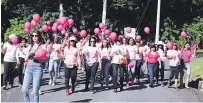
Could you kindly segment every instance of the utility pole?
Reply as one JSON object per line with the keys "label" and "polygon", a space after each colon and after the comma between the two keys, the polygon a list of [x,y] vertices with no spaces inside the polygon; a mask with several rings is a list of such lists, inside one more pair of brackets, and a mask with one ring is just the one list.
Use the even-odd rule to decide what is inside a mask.
{"label": "utility pole", "polygon": [[[106,12],[107,4],[107,0],[103,0],[103,6],[102,19],[102,23],[106,25]],[[102,32],[102,38],[104,38],[104,32]]]}
{"label": "utility pole", "polygon": [[61,2],[59,7],[60,13],[59,17],[62,17],[63,15],[63,4]]}
{"label": "utility pole", "polygon": [[159,35],[160,25],[160,12],[161,4],[161,0],[158,0],[157,9],[157,17],[156,26],[156,30],[155,43],[158,43],[159,39]]}

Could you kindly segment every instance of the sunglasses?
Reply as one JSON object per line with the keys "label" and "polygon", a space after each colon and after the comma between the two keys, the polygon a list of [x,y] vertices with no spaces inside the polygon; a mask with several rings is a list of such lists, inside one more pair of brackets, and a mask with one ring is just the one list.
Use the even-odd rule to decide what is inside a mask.
{"label": "sunglasses", "polygon": [[92,42],[97,42],[95,41],[89,41]]}
{"label": "sunglasses", "polygon": [[38,35],[32,35],[32,37],[38,37]]}
{"label": "sunglasses", "polygon": [[70,42],[75,42],[75,40],[70,40]]}

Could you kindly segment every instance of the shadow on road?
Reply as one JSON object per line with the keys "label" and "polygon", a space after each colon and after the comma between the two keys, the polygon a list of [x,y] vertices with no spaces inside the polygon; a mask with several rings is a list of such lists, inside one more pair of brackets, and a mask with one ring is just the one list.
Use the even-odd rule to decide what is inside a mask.
{"label": "shadow on road", "polygon": [[44,94],[49,93],[56,92],[61,90],[65,90],[67,88],[63,87],[59,87],[61,88],[57,88],[46,90],[42,91]]}
{"label": "shadow on road", "polygon": [[69,103],[80,102],[89,102],[93,99],[85,99],[83,100],[73,101]]}

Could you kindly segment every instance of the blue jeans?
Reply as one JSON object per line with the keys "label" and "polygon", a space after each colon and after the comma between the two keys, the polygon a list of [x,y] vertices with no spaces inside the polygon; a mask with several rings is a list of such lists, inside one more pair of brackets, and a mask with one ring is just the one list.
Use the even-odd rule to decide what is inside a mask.
{"label": "blue jeans", "polygon": [[105,79],[105,81],[107,88],[109,84],[109,72],[110,64],[110,60],[106,59],[102,59],[101,66],[101,72],[99,73],[101,73],[100,77],[101,81],[101,85],[103,85],[104,77]]}
{"label": "blue jeans", "polygon": [[158,63],[152,64],[153,63],[148,63],[148,68],[150,79],[150,84],[152,85],[153,84],[153,80],[156,74],[156,71],[158,67]]}
{"label": "blue jeans", "polygon": [[30,102],[29,93],[29,88],[32,81],[33,84],[33,88],[34,98],[34,102],[39,102],[39,95],[38,93],[40,88],[40,84],[43,72],[41,67],[37,66],[27,66],[27,68],[25,70],[24,80],[23,84],[22,89],[24,100],[26,102]]}
{"label": "blue jeans", "polygon": [[[59,67],[60,66],[60,60],[55,60],[55,61],[49,61],[49,73],[50,73],[50,80],[54,81],[53,80],[56,80],[57,75],[60,76],[58,75],[59,73],[58,72],[60,72],[58,68],[61,68]],[[58,73],[58,74],[57,74]]]}

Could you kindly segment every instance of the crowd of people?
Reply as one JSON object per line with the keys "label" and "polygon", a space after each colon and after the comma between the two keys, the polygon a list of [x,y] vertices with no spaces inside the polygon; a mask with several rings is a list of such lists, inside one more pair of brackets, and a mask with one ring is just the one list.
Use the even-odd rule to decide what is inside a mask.
{"label": "crowd of people", "polygon": [[[54,35],[44,43],[42,41],[42,34],[38,31],[36,31],[31,34],[31,41],[29,42],[26,38],[21,39],[20,44],[14,45],[10,40],[17,35],[11,34],[9,37],[9,41],[3,44],[2,52],[4,55],[4,68],[3,83],[4,81],[3,89],[7,91],[8,87],[7,85],[9,82],[11,89],[13,86],[14,76],[13,72],[16,68],[18,71],[18,78],[19,88],[22,88],[24,100],[26,102],[30,102],[29,94],[29,90],[31,83],[33,86],[34,102],[39,102],[40,85],[43,75],[43,69],[48,70],[50,79],[49,81],[49,85],[55,86],[57,78],[61,77],[60,72],[60,67],[64,65],[65,89],[65,94],[68,95],[75,92],[75,88],[78,77],[77,76],[77,70],[84,70],[86,75],[85,90],[88,91],[90,90],[92,93],[96,93],[94,86],[95,82],[96,74],[100,72],[100,79],[101,87],[107,90],[113,89],[116,94],[117,90],[122,91],[124,86],[134,85],[136,83],[140,84],[146,73],[149,81],[149,85],[152,89],[157,84],[164,86],[164,82],[169,82],[168,83],[168,87],[171,87],[173,78],[175,77],[175,81],[174,86],[175,89],[184,87],[183,82],[183,77],[185,74],[185,88],[189,88],[188,84],[190,80],[191,69],[190,65],[192,57],[195,58],[195,49],[191,49],[190,43],[186,43],[184,47],[182,48],[175,43],[171,47],[166,45],[166,43],[159,41],[158,44],[146,43],[141,40],[135,40],[135,38],[125,38],[119,37],[114,41],[109,40],[108,38],[104,38],[100,43],[96,35],[89,35],[85,38],[78,39],[73,35],[69,37],[65,37],[62,41],[57,35]],[[42,59],[35,58],[35,52],[39,49],[45,49],[47,53],[46,58]],[[168,65],[170,66],[170,77],[164,79],[164,71],[166,68],[165,61],[168,61]],[[110,78],[112,78],[113,87],[109,86],[110,82]],[[178,81],[180,81],[180,85],[178,87]],[[167,81],[165,79],[170,79]]]}

